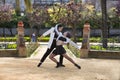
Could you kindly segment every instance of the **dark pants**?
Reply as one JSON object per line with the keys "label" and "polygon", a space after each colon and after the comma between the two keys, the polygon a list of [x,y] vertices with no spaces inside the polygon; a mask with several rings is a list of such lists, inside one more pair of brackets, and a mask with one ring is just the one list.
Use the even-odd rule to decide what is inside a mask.
{"label": "dark pants", "polygon": [[[41,59],[40,62],[44,62],[47,57],[53,50],[56,46],[56,40],[53,40],[53,42],[50,49],[48,48],[47,50]],[[63,62],[63,56],[61,54],[59,60],[60,64],[64,63]]]}

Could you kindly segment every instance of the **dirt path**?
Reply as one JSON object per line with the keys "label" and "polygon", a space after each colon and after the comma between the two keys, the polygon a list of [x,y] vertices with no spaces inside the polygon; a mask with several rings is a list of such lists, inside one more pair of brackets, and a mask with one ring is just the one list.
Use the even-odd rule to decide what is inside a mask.
{"label": "dirt path", "polygon": [[65,59],[64,64],[67,66],[64,68],[57,68],[59,69],[54,68],[55,64],[48,59],[45,62],[40,68],[36,67],[39,61],[38,59],[22,58],[0,58],[0,80],[120,80],[120,61],[118,60],[112,60],[94,59],[79,59],[75,60],[81,65],[82,69],[80,70],[75,67],[69,62],[66,60]]}
{"label": "dirt path", "polygon": [[81,59],[73,57],[72,57],[77,63],[81,65],[82,69],[80,70],[75,67],[69,62],[65,59],[64,58],[64,63],[66,67],[62,68],[55,68],[55,63],[54,63],[49,59],[47,57],[47,59],[44,63],[40,68],[36,67],[39,61],[39,60],[42,56],[43,55],[46,48],[47,47],[43,46],[41,48],[40,46],[38,50],[36,50],[40,53],[33,56],[30,57],[32,58],[0,58],[0,80],[120,80],[120,60],[96,59]]}

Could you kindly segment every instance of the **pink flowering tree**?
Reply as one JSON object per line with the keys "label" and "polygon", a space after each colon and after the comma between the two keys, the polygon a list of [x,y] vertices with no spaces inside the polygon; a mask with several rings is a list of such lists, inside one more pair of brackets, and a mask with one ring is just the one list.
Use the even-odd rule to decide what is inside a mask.
{"label": "pink flowering tree", "polygon": [[[11,21],[12,20],[12,16],[13,12],[12,14],[13,10],[12,6],[8,4],[3,4],[5,5],[1,5],[0,8],[0,24],[2,24],[6,23],[6,26],[8,24],[7,23]],[[3,36],[5,36],[5,26],[6,28],[5,24],[4,26],[0,26],[1,27],[3,27]]]}
{"label": "pink flowering tree", "polygon": [[[37,33],[39,33],[39,31],[42,26],[45,26],[45,23],[47,23],[49,21],[49,14],[48,15],[47,6],[37,6],[33,9],[33,12],[31,14],[27,14],[27,17],[28,17],[28,22],[29,22],[31,29],[33,28],[33,26],[37,26],[35,27],[37,31]],[[30,36],[33,33],[31,32]],[[31,30],[32,31],[32,30]],[[37,34],[38,35],[38,34]]]}

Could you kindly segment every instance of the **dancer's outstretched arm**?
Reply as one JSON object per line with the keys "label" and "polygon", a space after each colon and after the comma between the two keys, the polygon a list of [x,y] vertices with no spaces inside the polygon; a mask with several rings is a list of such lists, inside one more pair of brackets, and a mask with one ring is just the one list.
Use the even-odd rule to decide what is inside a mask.
{"label": "dancer's outstretched arm", "polygon": [[67,44],[68,43],[78,49],[80,49],[80,47],[74,42],[70,39],[69,38],[65,38],[68,40],[64,43]]}
{"label": "dancer's outstretched arm", "polygon": [[54,30],[53,26],[52,28],[47,31],[46,32],[42,34],[42,36],[46,36],[53,32]]}

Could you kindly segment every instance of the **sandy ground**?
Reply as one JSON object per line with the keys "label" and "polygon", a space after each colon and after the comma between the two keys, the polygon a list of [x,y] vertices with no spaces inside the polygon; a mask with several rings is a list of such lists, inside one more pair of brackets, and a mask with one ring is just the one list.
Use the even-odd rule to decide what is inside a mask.
{"label": "sandy ground", "polygon": [[[48,57],[42,66],[38,68],[37,65],[39,61],[39,58],[41,58],[41,54],[42,56],[45,50],[42,49],[46,47],[45,46],[41,47],[40,48],[40,49],[36,50],[40,53],[35,56],[30,58],[0,58],[0,80],[120,80],[120,60],[106,59],[81,59],[73,57],[72,57],[77,63],[81,65],[82,69],[80,70],[75,67],[75,66],[65,59],[64,58],[64,63],[66,67],[62,68],[64,67],[59,68],[55,68],[55,63],[53,63],[50,59],[49,61]],[[38,51],[41,50],[43,51]]]}

